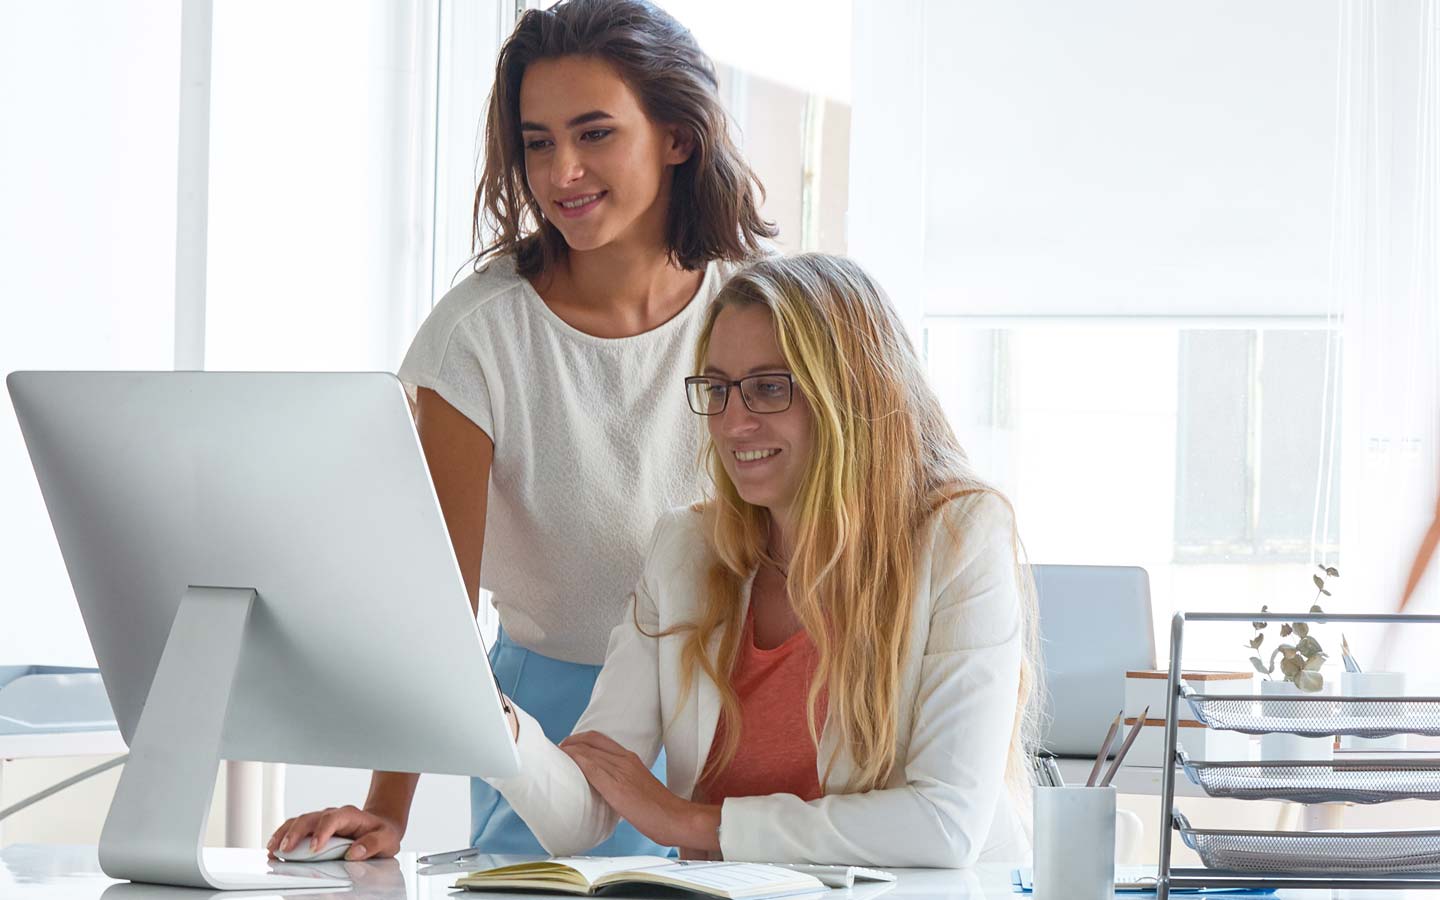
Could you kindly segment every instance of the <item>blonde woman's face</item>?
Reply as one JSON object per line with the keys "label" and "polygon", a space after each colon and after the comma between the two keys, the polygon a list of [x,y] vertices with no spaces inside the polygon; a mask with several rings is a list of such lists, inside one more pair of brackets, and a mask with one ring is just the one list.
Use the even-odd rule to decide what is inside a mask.
{"label": "blonde woman's face", "polygon": [[[723,412],[707,417],[710,434],[725,470],[746,502],[786,516],[797,495],[809,463],[812,445],[811,408],[797,385],[792,389],[790,407],[781,412],[757,413],[746,406],[739,387],[730,388]],[[778,345],[772,314],[763,305],[726,306],[718,315],[711,334],[704,375],[732,382],[760,374],[788,374],[790,370]]]}

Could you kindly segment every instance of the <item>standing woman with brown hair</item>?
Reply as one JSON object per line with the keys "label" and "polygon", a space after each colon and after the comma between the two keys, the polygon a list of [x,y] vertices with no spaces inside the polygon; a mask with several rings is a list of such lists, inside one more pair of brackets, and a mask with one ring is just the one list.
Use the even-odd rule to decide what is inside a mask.
{"label": "standing woman with brown hair", "polygon": [[[492,591],[501,626],[490,660],[505,693],[520,702],[554,741],[567,736],[590,698],[611,629],[624,614],[653,524],[664,510],[701,497],[700,431],[675,383],[686,374],[706,308],[735,264],[756,254],[776,230],[759,215],[760,184],[728,137],[712,64],[682,25],[644,0],[566,0],[546,10],[526,11],[500,51],[487,117],[485,164],[475,203],[477,270],[445,295],[421,327],[398,373],[414,397],[419,434],[473,609],[481,586]],[[283,823],[268,844],[272,852],[339,835],[355,838],[347,859],[394,855],[400,848],[418,775],[375,772],[363,810],[350,806],[305,814]],[[472,843],[497,853],[540,853],[540,844],[497,792],[478,779],[472,782]],[[593,851],[618,855],[658,852],[658,846],[627,827]]]}

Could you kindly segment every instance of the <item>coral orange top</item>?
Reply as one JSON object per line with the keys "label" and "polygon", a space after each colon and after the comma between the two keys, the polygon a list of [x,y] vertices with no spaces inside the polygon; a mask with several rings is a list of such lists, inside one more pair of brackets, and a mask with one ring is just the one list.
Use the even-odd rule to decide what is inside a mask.
{"label": "coral orange top", "polygon": [[[762,650],[755,646],[753,608],[746,616],[738,656],[731,681],[741,703],[740,742],[737,753],[724,770],[702,779],[695,794],[697,800],[718,805],[726,798],[787,793],[808,801],[823,795],[817,773],[817,752],[806,722],[808,690],[818,662],[816,648],[803,628],[774,649]],[[723,748],[727,732],[723,716],[712,741],[709,760],[715,759]],[[817,736],[824,727],[826,696],[823,690],[819,699]]]}

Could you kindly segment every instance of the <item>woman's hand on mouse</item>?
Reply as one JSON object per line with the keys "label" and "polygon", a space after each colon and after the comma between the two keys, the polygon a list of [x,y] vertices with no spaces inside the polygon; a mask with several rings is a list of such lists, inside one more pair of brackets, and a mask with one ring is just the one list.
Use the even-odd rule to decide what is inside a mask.
{"label": "woman's hand on mouse", "polygon": [[272,858],[293,848],[308,839],[313,847],[317,848],[336,835],[355,839],[344,858],[351,861],[394,856],[399,850],[403,829],[395,821],[351,805],[342,807],[331,808],[291,818],[278,827],[267,844],[267,851]]}

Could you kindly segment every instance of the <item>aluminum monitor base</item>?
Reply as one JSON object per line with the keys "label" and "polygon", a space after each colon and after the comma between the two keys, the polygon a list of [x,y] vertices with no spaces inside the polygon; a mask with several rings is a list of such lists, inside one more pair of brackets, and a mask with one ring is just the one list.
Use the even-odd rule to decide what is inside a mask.
{"label": "aluminum monitor base", "polygon": [[130,758],[123,770],[98,846],[101,869],[111,877],[130,881],[222,890],[262,890],[350,886],[344,879],[299,877],[261,873],[223,873],[207,871],[202,849],[219,762],[219,748],[250,612],[257,596],[253,589],[190,586],[182,598],[131,741]]}

